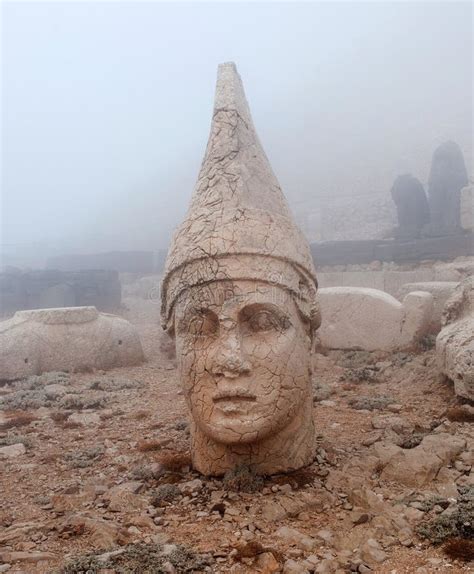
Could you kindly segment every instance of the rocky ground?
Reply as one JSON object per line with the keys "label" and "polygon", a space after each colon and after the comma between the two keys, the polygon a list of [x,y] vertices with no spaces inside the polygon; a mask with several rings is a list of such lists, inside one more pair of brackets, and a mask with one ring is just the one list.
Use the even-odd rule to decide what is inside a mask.
{"label": "rocky ground", "polygon": [[260,479],[244,468],[223,479],[206,479],[190,469],[185,402],[180,394],[172,352],[154,320],[156,312],[142,308],[136,315],[148,362],[138,367],[83,374],[54,373],[0,386],[0,572],[14,574],[99,572],[105,574],[180,572],[287,573],[374,572],[384,574],[447,572],[454,574],[473,571],[474,475],[473,408],[456,400],[450,383],[439,381],[430,340],[417,353],[371,354],[362,352],[318,354],[315,359],[314,415],[319,435],[318,457],[312,466],[293,474]]}

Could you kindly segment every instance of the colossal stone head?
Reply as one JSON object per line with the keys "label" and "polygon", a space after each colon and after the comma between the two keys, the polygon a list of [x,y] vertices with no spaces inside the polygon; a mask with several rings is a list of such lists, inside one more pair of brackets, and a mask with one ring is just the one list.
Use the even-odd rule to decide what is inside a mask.
{"label": "colossal stone head", "polygon": [[187,215],[174,237],[168,253],[162,287],[162,325],[175,338],[180,379],[191,415],[192,454],[194,467],[205,475],[220,475],[240,465],[252,466],[257,472],[267,474],[295,469],[312,462],[314,450],[314,428],[312,419],[311,356],[313,338],[320,321],[316,296],[317,282],[308,243],[294,223],[288,206],[255,132],[240,78],[233,62],[219,65],[212,125],[205,157]]}

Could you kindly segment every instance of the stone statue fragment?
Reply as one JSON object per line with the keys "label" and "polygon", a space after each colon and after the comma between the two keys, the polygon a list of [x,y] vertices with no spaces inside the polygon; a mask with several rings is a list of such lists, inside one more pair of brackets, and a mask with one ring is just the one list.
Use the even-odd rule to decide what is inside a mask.
{"label": "stone statue fragment", "polygon": [[421,183],[418,179],[409,174],[405,174],[397,177],[391,189],[391,195],[397,209],[398,221],[398,227],[396,231],[396,237],[399,239],[416,239],[420,236],[423,226],[429,223],[430,219],[429,207],[425,192]]}
{"label": "stone statue fragment", "polygon": [[439,146],[434,152],[430,171],[428,192],[431,216],[431,235],[437,235],[452,234],[460,231],[460,203],[461,191],[468,183],[467,171],[461,149],[455,142],[449,141]]}
{"label": "stone statue fragment", "polygon": [[191,416],[192,455],[194,467],[205,475],[219,475],[243,465],[251,467],[261,475],[296,469],[310,463],[314,455],[314,432],[311,390],[311,354],[314,334],[320,322],[316,296],[317,282],[308,243],[294,222],[287,203],[256,134],[240,77],[233,62],[219,65],[211,131],[200,173],[187,215],[175,235],[168,253],[162,287],[162,325],[175,338],[180,378]]}

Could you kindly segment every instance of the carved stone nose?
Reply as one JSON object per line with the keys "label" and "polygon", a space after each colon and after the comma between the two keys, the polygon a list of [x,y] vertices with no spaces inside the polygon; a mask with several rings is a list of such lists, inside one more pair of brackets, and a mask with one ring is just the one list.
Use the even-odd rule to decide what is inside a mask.
{"label": "carved stone nose", "polygon": [[250,371],[250,364],[244,358],[238,341],[234,340],[228,342],[225,348],[223,348],[217,357],[214,365],[212,371],[214,375],[223,376],[227,378],[236,378]]}

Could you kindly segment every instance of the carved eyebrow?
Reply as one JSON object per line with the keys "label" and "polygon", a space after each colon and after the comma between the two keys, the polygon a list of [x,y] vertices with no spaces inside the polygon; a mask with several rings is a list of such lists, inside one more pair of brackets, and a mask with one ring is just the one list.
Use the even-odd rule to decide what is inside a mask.
{"label": "carved eyebrow", "polygon": [[180,318],[177,327],[180,332],[186,331],[190,320],[195,317],[200,316],[209,316],[217,322],[218,318],[215,312],[208,308],[200,306],[202,307],[188,307]]}

